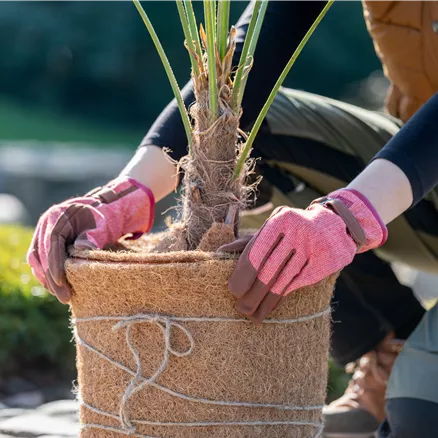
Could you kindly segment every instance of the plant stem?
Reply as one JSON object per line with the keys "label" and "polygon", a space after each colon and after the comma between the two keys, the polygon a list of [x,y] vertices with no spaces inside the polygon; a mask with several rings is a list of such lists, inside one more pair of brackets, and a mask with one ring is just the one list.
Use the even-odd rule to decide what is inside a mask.
{"label": "plant stem", "polygon": [[199,77],[200,73],[199,67],[197,62],[193,54],[195,51],[195,49],[186,14],[182,1],[183,0],[176,0],[176,3],[185,38],[187,45],[190,50],[189,54],[193,73],[197,77]]}
{"label": "plant stem", "polygon": [[139,13],[144,23],[147,28],[156,48],[162,62],[175,96],[182,119],[188,142],[190,154],[192,150],[192,127],[180,90],[177,81],[167,57],[159,39],[146,13],[141,5],[139,0],[132,0]]}
{"label": "plant stem", "polygon": [[221,61],[222,61],[226,53],[229,27],[230,5],[230,0],[219,0],[218,6],[217,19],[217,43]]}
{"label": "plant stem", "polygon": [[266,102],[258,116],[255,122],[252,130],[248,138],[236,165],[234,175],[234,179],[238,178],[243,168],[245,162],[252,148],[252,144],[269,109],[281,85],[307,42],[327,12],[334,2],[334,0],[329,0],[325,6],[300,43],[294,52],[272,90]]}
{"label": "plant stem", "polygon": [[185,8],[187,17],[189,25],[192,41],[195,41],[196,48],[196,52],[201,60],[202,58],[202,51],[199,37],[199,33],[193,8],[192,2],[189,0],[185,0],[183,1]]}
{"label": "plant stem", "polygon": [[247,61],[248,53],[252,37],[261,5],[262,1],[256,0],[254,6],[253,13],[248,27],[245,39],[240,58],[237,72],[234,81],[232,97],[232,107],[236,113],[239,111],[238,103],[238,97],[245,66]]}
{"label": "plant stem", "polygon": [[214,121],[216,118],[218,109],[217,82],[216,59],[215,34],[215,2],[211,0],[204,0],[204,10],[207,39],[207,50],[208,72],[209,94],[210,110]]}
{"label": "plant stem", "polygon": [[[250,43],[247,55],[247,60],[253,60],[257,44],[264,19],[265,14],[268,6],[269,1],[263,1],[258,14],[257,19],[252,37]],[[237,107],[240,109],[243,98],[245,89],[249,74],[249,72],[245,72],[243,67],[242,69],[243,75],[241,79],[241,83],[238,91],[237,100]]]}

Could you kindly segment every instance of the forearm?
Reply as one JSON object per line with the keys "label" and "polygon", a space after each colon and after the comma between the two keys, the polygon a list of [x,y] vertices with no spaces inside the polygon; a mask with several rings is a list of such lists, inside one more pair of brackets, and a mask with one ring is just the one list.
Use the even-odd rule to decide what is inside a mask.
{"label": "forearm", "polygon": [[375,208],[384,222],[388,223],[425,197],[429,191],[438,184],[438,124],[438,94],[430,99],[391,140],[376,156],[374,160],[348,187],[357,190],[366,196]]}
{"label": "forearm", "polygon": [[363,194],[371,203],[384,223],[387,224],[403,213],[412,205],[413,199],[411,184],[407,177],[400,168],[391,162],[384,159],[376,159],[349,184],[347,188],[356,190]]}
{"label": "forearm", "polygon": [[177,168],[176,164],[168,158],[162,148],[154,146],[147,146],[139,149],[131,160],[122,171],[121,175],[132,177],[150,189],[153,193],[156,202],[163,198],[175,190],[178,183]]}

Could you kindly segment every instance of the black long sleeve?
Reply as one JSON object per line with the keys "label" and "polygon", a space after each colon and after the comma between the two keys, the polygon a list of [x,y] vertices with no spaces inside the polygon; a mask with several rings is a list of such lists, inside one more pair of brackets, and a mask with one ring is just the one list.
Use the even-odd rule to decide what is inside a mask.
{"label": "black long sleeve", "polygon": [[[268,6],[254,57],[254,64],[249,76],[242,104],[243,112],[241,123],[241,128],[246,131],[250,130],[256,118],[274,85],[293,52],[324,6],[326,2],[302,1],[272,1]],[[157,119],[143,140],[141,146],[151,145],[170,148],[174,159],[178,160],[187,153],[187,140],[175,98],[170,102]],[[246,33],[255,4],[251,2],[242,15],[236,26],[237,32],[236,49],[233,61],[234,66],[238,65]],[[190,82],[181,90],[187,107],[195,100]]]}
{"label": "black long sleeve", "polygon": [[[293,51],[324,6],[326,2],[302,1],[274,1],[269,3],[248,81],[242,105],[243,109],[241,124],[242,129],[248,131],[251,127],[278,77],[289,59]],[[415,205],[438,183],[438,95],[434,95],[422,108],[374,158],[384,158],[399,166],[407,176],[412,186]],[[157,119],[142,142],[141,146],[151,145],[170,148],[174,159],[178,160],[187,153],[187,140],[177,105],[175,99],[170,102]],[[238,63],[254,5],[252,1],[237,23],[237,46],[233,62],[236,67]],[[182,91],[186,106],[190,105],[194,99],[190,81]]]}
{"label": "black long sleeve", "polygon": [[413,192],[413,206],[417,203],[430,191],[438,184],[438,92],[417,112],[373,159],[382,158],[392,162],[400,168],[406,175],[410,181]]}

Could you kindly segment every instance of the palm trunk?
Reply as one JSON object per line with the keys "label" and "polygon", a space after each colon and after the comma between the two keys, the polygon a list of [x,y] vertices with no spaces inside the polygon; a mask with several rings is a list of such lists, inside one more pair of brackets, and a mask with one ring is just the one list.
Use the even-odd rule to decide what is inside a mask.
{"label": "palm trunk", "polygon": [[201,66],[201,75],[197,77],[193,76],[194,89],[196,101],[190,109],[190,114],[194,122],[191,153],[182,160],[181,165],[185,173],[184,180],[183,211],[182,220],[187,249],[196,249],[205,233],[210,229],[213,223],[229,223],[237,229],[238,212],[245,206],[249,189],[245,183],[248,171],[248,165],[237,179],[233,177],[238,155],[242,147],[239,137],[239,124],[240,116],[231,108],[232,83],[230,78],[231,62],[235,46],[232,40],[223,61],[216,60],[218,99],[218,112],[215,118],[211,111],[207,65],[205,58]]}

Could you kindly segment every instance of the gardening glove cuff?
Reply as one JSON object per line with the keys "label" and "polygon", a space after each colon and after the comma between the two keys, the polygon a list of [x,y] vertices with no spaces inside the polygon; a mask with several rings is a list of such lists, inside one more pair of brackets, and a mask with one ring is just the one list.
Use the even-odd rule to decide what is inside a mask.
{"label": "gardening glove cuff", "polygon": [[369,200],[362,194],[356,190],[352,189],[341,189],[330,193],[325,197],[320,198],[312,202],[309,208],[316,204],[320,204],[334,211],[345,223],[348,232],[355,242],[357,246],[357,253],[361,253],[381,246],[386,242],[388,235],[387,227],[386,226]]}

